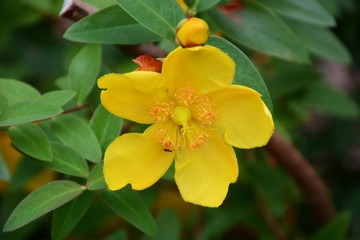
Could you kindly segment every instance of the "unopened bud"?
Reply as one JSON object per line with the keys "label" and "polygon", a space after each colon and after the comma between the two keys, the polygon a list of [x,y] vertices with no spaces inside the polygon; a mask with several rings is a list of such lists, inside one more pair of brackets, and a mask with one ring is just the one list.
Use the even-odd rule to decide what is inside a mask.
{"label": "unopened bud", "polygon": [[192,18],[181,21],[178,26],[177,35],[177,40],[182,47],[187,48],[185,47],[190,47],[201,46],[205,44],[209,36],[209,28],[207,23],[203,20],[199,18],[193,17]]}

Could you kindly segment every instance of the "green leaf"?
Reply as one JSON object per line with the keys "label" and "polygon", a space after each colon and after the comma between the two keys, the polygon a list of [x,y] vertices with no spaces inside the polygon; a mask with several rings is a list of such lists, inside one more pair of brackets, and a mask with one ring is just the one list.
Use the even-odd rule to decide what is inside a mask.
{"label": "green leaf", "polygon": [[308,66],[298,65],[294,68],[288,65],[287,65],[286,69],[282,67],[273,71],[277,72],[272,77],[268,77],[266,82],[269,90],[273,99],[283,98],[288,95],[295,94],[299,91],[301,91],[307,88],[315,82],[320,81],[322,77],[320,73],[316,72],[312,66]]}
{"label": "green leaf", "polygon": [[120,132],[122,127],[122,123],[123,123],[122,119],[114,115],[109,112],[100,104],[99,105],[95,111],[90,121],[90,126],[94,132],[98,139],[102,149],[104,151],[113,140],[120,135]]}
{"label": "green leaf", "polygon": [[[128,240],[128,237],[126,231],[123,229],[120,230],[114,233],[107,236],[106,236],[105,240]],[[143,238],[142,240],[144,240]]]}
{"label": "green leaf", "polygon": [[155,236],[156,232],[156,226],[153,218],[150,212],[138,194],[138,193],[127,187],[117,191],[112,191],[104,190],[100,192],[102,200],[116,213],[124,219],[148,235]]}
{"label": "green leaf", "polygon": [[65,239],[67,236],[74,228],[79,222],[86,212],[92,203],[93,195],[91,192],[85,191],[78,197],[72,201],[55,210],[53,214],[51,229],[51,235],[53,240],[58,240]]}
{"label": "green leaf", "polygon": [[88,95],[91,91],[95,84],[100,69],[101,61],[101,49],[100,45],[92,44],[88,44],[83,47],[76,55],[73,59],[69,67],[68,80],[68,85],[70,86],[70,90],[77,92],[77,101],[81,103]]}
{"label": "green leaf", "polygon": [[309,89],[306,99],[306,101],[309,105],[319,109],[329,114],[340,117],[351,119],[358,119],[360,115],[359,107],[355,101],[345,93],[341,92],[341,91],[319,83],[320,84],[315,84],[311,87]]}
{"label": "green leaf", "polygon": [[[216,209],[216,214],[212,214],[216,216],[211,216],[207,217],[207,220],[203,227],[201,234],[200,232],[199,240],[216,239],[221,239],[221,235],[225,232],[232,227],[241,220],[242,215],[251,215],[247,213],[248,211],[249,210],[245,211],[245,209],[234,208],[228,209],[230,208],[218,208],[220,209]],[[240,207],[244,208],[244,205]],[[248,223],[249,221],[245,222]]]}
{"label": "green leaf", "polygon": [[10,179],[10,175],[7,167],[5,163],[2,155],[0,151],[0,180],[5,181],[9,181]]}
{"label": "green leaf", "polygon": [[35,99],[35,101],[42,103],[47,103],[52,105],[61,107],[62,106],[68,102],[74,97],[76,93],[72,91],[66,90],[58,90],[54,91],[48,92]]}
{"label": "green leaf", "polygon": [[159,0],[155,1],[141,0],[116,0],[117,4],[136,20],[138,22],[153,32],[173,42],[175,41],[175,37],[177,25],[181,19],[186,18],[185,14],[175,0]]}
{"label": "green leaf", "polygon": [[328,239],[335,240],[342,240],[347,239],[347,232],[349,228],[350,222],[350,216],[349,212],[346,212],[339,214],[325,226],[313,237],[312,236],[311,240],[330,240]]}
{"label": "green leaf", "polygon": [[70,86],[68,80],[68,75],[66,75],[58,77],[55,81],[55,85],[60,89],[67,90],[65,89],[70,89]]}
{"label": "green leaf", "polygon": [[50,125],[54,135],[59,139],[66,145],[72,148],[76,151],[83,157],[88,160],[96,163],[101,161],[102,157],[101,149],[98,141],[94,133],[86,122],[80,118],[73,115],[69,114],[56,117],[51,120]]}
{"label": "green leaf", "polygon": [[195,10],[196,10],[196,13],[198,13],[209,9],[213,7],[221,1],[219,0],[186,0],[184,1],[190,8],[194,8],[194,5],[197,1],[198,3]]}
{"label": "green leaf", "polygon": [[288,19],[285,19],[286,22],[297,35],[304,43],[311,53],[331,60],[343,64],[347,64],[351,63],[351,57],[349,52],[343,44],[335,35],[335,34],[328,29],[317,26],[312,25],[303,23]]}
{"label": "green leaf", "polygon": [[113,0],[100,0],[102,1],[96,0],[84,0],[84,2],[86,2],[101,9],[109,6],[113,4]]}
{"label": "green leaf", "polygon": [[294,0],[255,0],[258,2],[278,13],[283,15],[303,22],[308,23],[314,24],[322,26],[334,26],[336,22],[332,15],[325,9],[317,1],[311,0],[304,0],[300,1]]}
{"label": "green leaf", "polygon": [[10,127],[9,132],[10,137],[13,145],[26,154],[37,159],[45,161],[52,161],[52,150],[48,139],[46,134],[40,127],[33,124],[24,124]]}
{"label": "green leaf", "polygon": [[5,110],[8,106],[9,105],[7,100],[5,96],[1,93],[1,90],[0,93],[0,116],[2,112],[5,111]]}
{"label": "green leaf", "polygon": [[91,43],[116,44],[139,44],[161,40],[160,37],[147,29],[137,22],[121,8],[117,5],[114,5],[88,16],[85,18],[75,23],[65,32],[64,37],[69,40],[78,42]]}
{"label": "green leaf", "polygon": [[210,10],[209,14],[212,19],[225,34],[235,42],[255,50],[280,58],[301,63],[309,63],[309,58],[308,53],[303,43],[299,39],[288,27],[283,21],[272,12],[260,4],[250,0],[245,0],[245,9],[232,13],[233,14],[224,13],[220,10],[214,9]]}
{"label": "green leaf", "polygon": [[35,88],[34,88],[28,84],[20,81],[10,79],[6,79],[0,78],[0,92],[7,100],[9,105],[12,105],[16,103],[24,101],[33,100],[41,95],[40,94]]}
{"label": "green leaf", "polygon": [[157,232],[156,237],[157,240],[177,240],[181,239],[180,236],[180,223],[178,218],[175,212],[171,209],[166,209],[166,210],[160,213],[156,219]]}
{"label": "green leaf", "polygon": [[61,173],[74,176],[85,178],[89,175],[89,168],[87,163],[84,158],[81,157],[76,151],[71,148],[60,143],[55,142],[51,142],[51,146],[53,151],[53,157],[51,162],[45,163],[41,163],[44,167],[50,168]]}
{"label": "green leaf", "polygon": [[199,2],[197,8],[197,12],[201,12],[209,9],[213,7],[221,1],[219,0],[199,0]]}
{"label": "green leaf", "polygon": [[65,180],[59,180],[47,184],[39,188],[31,193],[24,199],[19,203],[5,223],[3,230],[5,232],[13,231],[25,225],[49,212],[57,208],[71,200],[79,195],[83,192],[85,188],[77,183]]}
{"label": "green leaf", "polygon": [[264,198],[267,204],[272,212],[275,216],[283,216],[284,212],[285,212],[287,196],[285,191],[287,182],[286,175],[278,168],[274,168],[262,162],[254,162],[246,166],[246,174],[256,190],[261,197]]}
{"label": "green leaf", "polygon": [[46,119],[58,115],[64,111],[59,107],[44,103],[40,103],[35,101],[25,101],[23,102],[19,102],[12,105],[5,111],[0,115],[0,126],[5,126],[26,123]]}
{"label": "green leaf", "polygon": [[229,55],[234,61],[236,65],[234,81],[234,84],[246,86],[251,88],[257,91],[262,94],[262,98],[271,112],[272,112],[272,103],[271,98],[265,83],[256,68],[245,54],[238,48],[226,40],[222,38],[214,36],[211,36],[208,42],[208,44],[219,48]]}
{"label": "green leaf", "polygon": [[86,186],[88,187],[86,188],[93,191],[94,190],[104,189],[108,187],[107,186],[104,180],[103,169],[103,163],[98,163],[90,172]]}

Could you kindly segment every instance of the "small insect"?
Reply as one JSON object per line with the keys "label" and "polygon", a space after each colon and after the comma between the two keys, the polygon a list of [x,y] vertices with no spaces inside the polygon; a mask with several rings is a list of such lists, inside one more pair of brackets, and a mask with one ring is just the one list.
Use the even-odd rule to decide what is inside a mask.
{"label": "small insect", "polygon": [[162,149],[166,152],[172,152],[172,150],[170,149]]}

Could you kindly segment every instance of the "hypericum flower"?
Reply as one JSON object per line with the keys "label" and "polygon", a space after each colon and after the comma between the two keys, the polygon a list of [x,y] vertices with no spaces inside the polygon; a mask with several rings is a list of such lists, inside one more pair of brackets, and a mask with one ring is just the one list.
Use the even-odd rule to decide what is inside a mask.
{"label": "hypericum flower", "polygon": [[153,124],[142,133],[130,133],[122,135],[113,141],[107,149],[104,158],[104,178],[110,190],[120,189],[129,184],[136,190],[141,190],[149,187],[162,177],[175,159],[175,181],[184,200],[192,203],[210,207],[218,207],[226,197],[229,184],[236,182],[238,175],[238,166],[233,146],[246,149],[265,145],[274,131],[274,126],[271,114],[263,102],[259,93],[247,87],[232,85],[235,69],[235,64],[229,56],[217,48],[210,46],[204,46],[197,49],[178,47],[167,56],[163,64],[162,73],[146,71],[139,71],[122,74],[108,74],[98,79],[98,86],[102,89],[101,96],[101,102],[107,110],[116,115],[142,124]]}
{"label": "hypericum flower", "polygon": [[177,30],[176,37],[179,44],[183,47],[190,47],[201,46],[205,44],[209,37],[209,28],[207,23],[203,20],[199,18],[193,17],[191,17],[180,22]]}

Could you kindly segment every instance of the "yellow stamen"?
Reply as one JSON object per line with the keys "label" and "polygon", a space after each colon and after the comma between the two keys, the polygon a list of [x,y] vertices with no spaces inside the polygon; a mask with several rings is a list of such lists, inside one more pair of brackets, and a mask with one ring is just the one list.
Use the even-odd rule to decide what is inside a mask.
{"label": "yellow stamen", "polygon": [[161,123],[157,123],[157,124],[161,124],[160,130],[155,135],[159,143],[163,148],[166,151],[172,151],[182,147],[183,143],[183,137],[181,133],[180,134],[179,126],[174,123],[173,121],[169,120],[166,121]]}
{"label": "yellow stamen", "polygon": [[206,96],[197,95],[196,90],[190,87],[180,87],[175,90],[171,100],[160,102],[156,102],[150,110],[149,114],[159,126],[156,136],[158,142],[163,147],[164,151],[171,151],[183,148],[186,146],[194,150],[204,145],[211,134],[211,130],[210,126],[216,118],[216,112],[214,111],[214,107],[209,98]]}
{"label": "yellow stamen", "polygon": [[154,107],[151,108],[149,114],[152,118],[153,117],[155,122],[159,122],[163,121],[172,114],[173,109],[175,104],[174,102],[169,102],[163,101],[165,102],[157,102]]}

